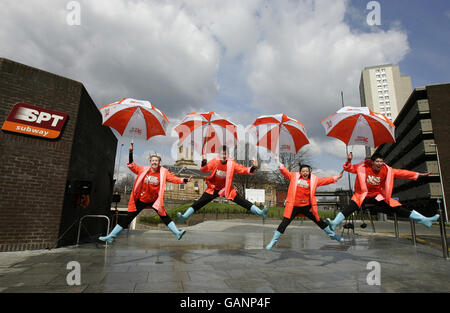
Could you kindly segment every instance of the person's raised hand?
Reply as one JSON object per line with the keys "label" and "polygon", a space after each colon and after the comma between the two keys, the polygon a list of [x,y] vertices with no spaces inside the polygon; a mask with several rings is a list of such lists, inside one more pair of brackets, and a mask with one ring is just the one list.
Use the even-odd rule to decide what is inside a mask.
{"label": "person's raised hand", "polygon": [[353,155],[351,151],[347,156],[347,161],[350,162],[352,161]]}

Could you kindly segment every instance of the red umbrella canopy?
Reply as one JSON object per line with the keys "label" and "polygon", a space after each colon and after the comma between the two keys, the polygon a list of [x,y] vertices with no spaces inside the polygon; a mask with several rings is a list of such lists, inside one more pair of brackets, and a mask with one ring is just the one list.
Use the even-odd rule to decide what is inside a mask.
{"label": "red umbrella canopy", "polygon": [[383,115],[372,111],[366,107],[352,107],[348,106],[341,109],[334,114],[326,118],[321,121],[322,126],[325,128],[327,136],[336,138],[348,145],[361,145],[375,147],[388,142],[395,142],[395,127],[389,119]]}
{"label": "red umbrella canopy", "polygon": [[305,145],[309,143],[304,125],[300,122],[283,114],[277,114],[275,115],[267,115],[258,117],[252,125],[250,126],[249,131],[255,135],[257,140],[257,146],[261,146],[266,148],[274,153],[290,152],[295,154]]}
{"label": "red umbrella canopy", "polygon": [[203,113],[193,112],[188,114],[187,114],[180,124],[175,127],[175,131],[178,133],[179,139],[179,146],[184,145],[193,146],[196,151],[200,154],[213,153],[219,153],[219,150],[222,145],[231,146],[235,146],[237,142],[237,126],[231,122],[225,119],[215,112],[209,112]]}
{"label": "red umbrella canopy", "polygon": [[165,114],[148,101],[129,98],[125,98],[121,100],[107,105],[99,109],[103,119],[103,125],[112,127],[120,133],[120,135],[135,138],[142,138],[147,140],[154,136],[161,135],[166,135],[166,131],[169,121]]}

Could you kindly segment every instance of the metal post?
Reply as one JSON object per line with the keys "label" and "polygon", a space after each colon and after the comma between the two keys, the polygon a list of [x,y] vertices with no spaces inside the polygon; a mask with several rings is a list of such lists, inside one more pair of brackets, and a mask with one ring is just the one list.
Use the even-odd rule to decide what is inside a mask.
{"label": "metal post", "polygon": [[[350,193],[352,193],[351,183],[350,174],[351,173],[347,172],[348,176],[349,193],[352,194]],[[341,91],[341,97],[342,107],[344,107],[344,104],[343,91]],[[346,158],[348,155],[348,147],[346,144]],[[348,204],[349,206],[350,202],[351,196],[352,195],[350,195],[349,199]]]}
{"label": "metal post", "polygon": [[351,226],[353,237],[355,234],[354,230],[355,220],[355,214],[356,216],[355,212],[354,212],[351,217],[352,221],[352,228]]}
{"label": "metal post", "polygon": [[119,157],[119,161],[117,170],[116,179],[117,183],[119,180],[119,174],[120,170],[121,160],[122,149],[124,144],[122,143],[120,148]]}
{"label": "metal post", "polygon": [[[448,218],[447,209],[445,195],[442,176],[440,165],[440,161],[439,156],[437,144],[430,144],[430,145],[435,147],[437,158],[438,170],[440,177],[440,182],[442,194],[444,209],[445,217],[444,221],[448,221],[447,216]],[[441,217],[442,219],[442,216]]]}
{"label": "metal post", "polygon": [[372,228],[374,233],[376,233],[375,225],[374,224],[371,213],[370,214],[370,209],[368,209],[368,213]]}
{"label": "metal post", "polygon": [[449,259],[448,248],[446,231],[445,224],[443,216],[443,212],[441,206],[441,202],[439,198],[437,201],[439,206],[440,224],[440,228],[442,245],[443,253],[443,257],[447,260]]}
{"label": "metal post", "polygon": [[414,246],[418,245],[416,243],[416,237],[415,226],[415,222],[412,220],[410,220],[411,229],[412,239],[413,244]]}
{"label": "metal post", "polygon": [[118,224],[119,210],[118,212],[117,202],[115,202],[115,206],[116,220],[116,226]]}
{"label": "metal post", "polygon": [[398,222],[397,213],[394,213],[394,226],[395,234],[396,238],[399,238],[399,231]]}

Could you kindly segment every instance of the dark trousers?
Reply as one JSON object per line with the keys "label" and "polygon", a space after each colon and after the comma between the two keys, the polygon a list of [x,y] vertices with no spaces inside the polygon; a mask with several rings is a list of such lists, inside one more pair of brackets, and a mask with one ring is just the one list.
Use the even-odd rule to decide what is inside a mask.
{"label": "dark trousers", "polygon": [[311,207],[309,204],[308,206],[300,207],[294,207],[290,218],[283,217],[282,221],[277,229],[280,233],[284,233],[284,232],[287,227],[296,216],[298,214],[302,214],[304,215],[311,220],[322,229],[326,228],[328,225],[321,218],[318,222],[314,216],[310,211]]}
{"label": "dark trousers", "polygon": [[[411,211],[402,206],[394,207],[389,206],[385,201],[378,201],[374,198],[365,198],[363,202],[362,206],[365,204],[369,204],[373,205],[378,209],[376,210],[386,214],[393,213],[397,213],[398,216],[403,217],[409,217],[411,213]],[[343,210],[342,209],[342,213],[346,218],[349,216],[358,209],[358,207],[356,203],[352,200],[351,199],[350,204],[350,205]]]}
{"label": "dark trousers", "polygon": [[[204,206],[216,198],[219,197],[219,191],[215,189],[213,194],[211,194],[204,192],[200,199],[197,200],[192,206],[192,207],[196,213],[199,210]],[[232,201],[248,210],[250,210],[253,205],[253,204],[241,196],[237,193],[236,196]]]}
{"label": "dark trousers", "polygon": [[[135,203],[136,207],[136,211],[132,212],[128,212],[127,216],[124,217],[118,224],[123,228],[127,228],[128,226],[133,220],[144,208],[148,206],[152,206],[154,202],[150,203],[144,203],[139,200],[138,199]],[[166,226],[172,221],[170,217],[166,215],[167,216],[162,216],[158,214]]]}

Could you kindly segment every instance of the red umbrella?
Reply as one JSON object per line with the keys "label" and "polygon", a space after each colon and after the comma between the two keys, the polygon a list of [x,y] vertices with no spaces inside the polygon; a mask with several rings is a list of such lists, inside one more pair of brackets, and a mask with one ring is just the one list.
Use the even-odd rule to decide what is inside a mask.
{"label": "red umbrella", "polygon": [[112,127],[120,133],[120,135],[135,138],[142,138],[147,140],[154,136],[161,135],[166,135],[166,129],[169,123],[168,119],[163,112],[162,112],[148,101],[132,99],[133,98],[125,98],[121,100],[107,105],[99,109],[103,118],[103,125]]}
{"label": "red umbrella", "polygon": [[322,126],[325,128],[327,136],[333,137],[341,140],[347,145],[361,145],[375,147],[388,142],[395,142],[395,127],[389,119],[383,115],[372,111],[366,107],[353,107],[345,106],[334,114],[321,121]]}
{"label": "red umbrella", "polygon": [[175,127],[175,131],[178,133],[179,139],[178,146],[185,145],[193,146],[196,151],[201,154],[212,153],[219,153],[219,149],[221,145],[234,146],[237,142],[237,126],[231,122],[223,118],[218,114],[214,112],[209,112],[203,113],[193,112],[188,114],[187,114],[180,124]]}
{"label": "red umbrella", "polygon": [[254,123],[250,126],[249,131],[254,134],[256,131],[257,146],[262,146],[277,154],[281,152],[290,152],[295,154],[305,145],[309,143],[304,125],[300,122],[283,114],[279,114],[275,115],[271,115],[261,116],[256,119]]}

